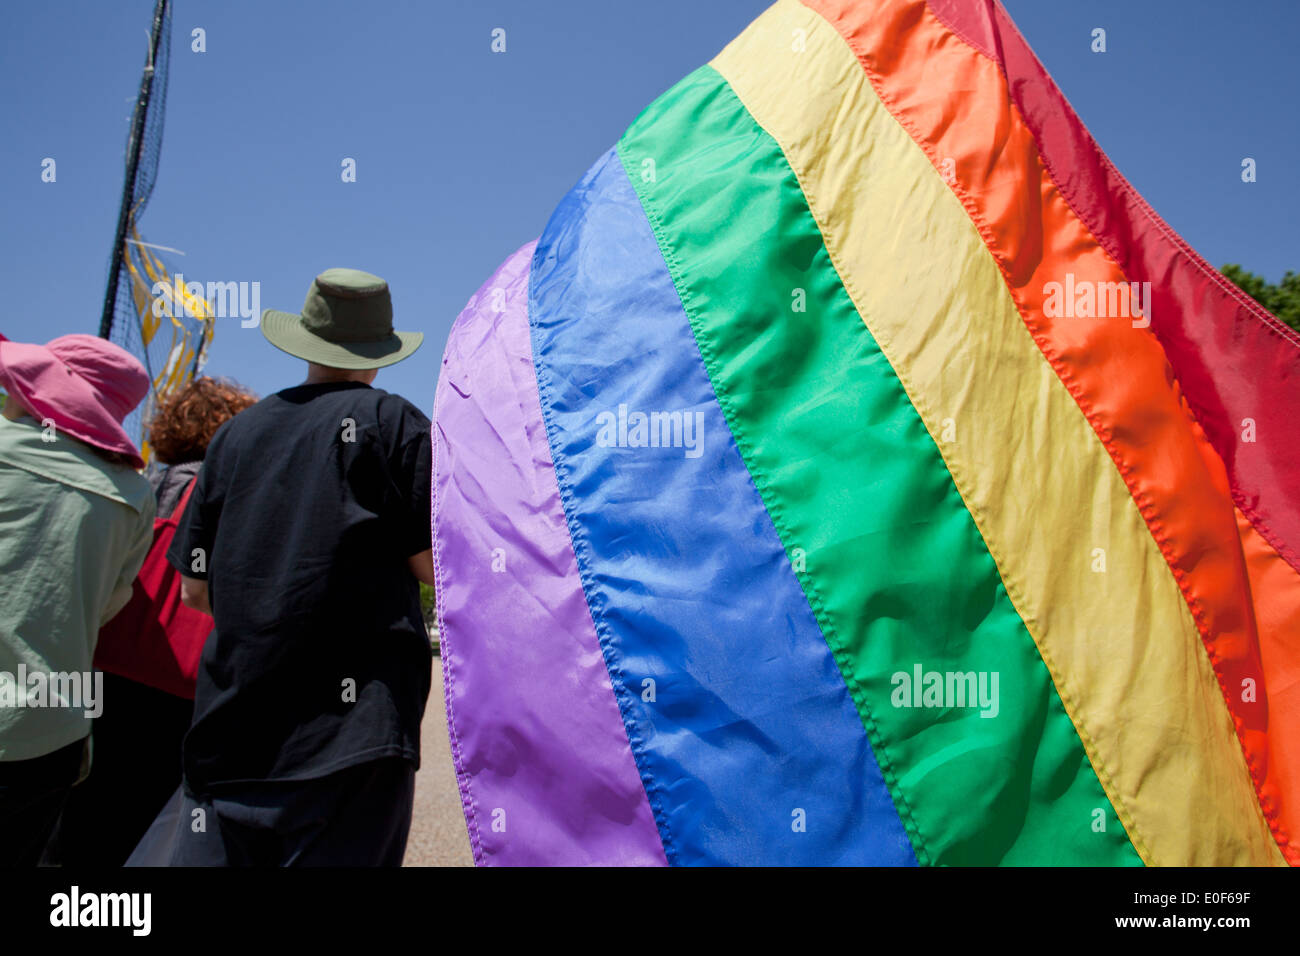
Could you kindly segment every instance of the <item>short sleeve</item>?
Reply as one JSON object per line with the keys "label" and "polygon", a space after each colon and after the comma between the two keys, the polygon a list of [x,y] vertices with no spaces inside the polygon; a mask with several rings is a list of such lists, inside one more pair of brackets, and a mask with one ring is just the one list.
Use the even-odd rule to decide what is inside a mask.
{"label": "short sleeve", "polygon": [[132,595],[134,582],[140,571],[153,543],[153,529],[155,512],[151,498],[146,507],[135,516],[133,539],[128,553],[124,556],[123,561],[107,604],[102,610],[99,623],[101,627],[114,617],[129,601]]}
{"label": "short sleeve", "polygon": [[184,512],[180,515],[174,538],[167,554],[168,563],[184,577],[207,580],[219,512],[212,486],[213,470],[205,463],[200,469]]}
{"label": "short sleeve", "polygon": [[429,419],[413,407],[409,409],[403,431],[404,440],[398,462],[399,484],[407,508],[402,523],[404,534],[402,545],[405,556],[415,555],[430,549],[432,545],[431,520],[431,477],[432,461]]}

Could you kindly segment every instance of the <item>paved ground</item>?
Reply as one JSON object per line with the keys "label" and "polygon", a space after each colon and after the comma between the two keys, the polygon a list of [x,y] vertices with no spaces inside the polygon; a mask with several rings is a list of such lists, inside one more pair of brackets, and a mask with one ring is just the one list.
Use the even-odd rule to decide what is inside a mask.
{"label": "paved ground", "polygon": [[422,745],[421,768],[417,775],[413,821],[404,862],[404,866],[471,866],[473,862],[450,753],[443,692],[441,662],[434,659],[435,675],[422,727]]}

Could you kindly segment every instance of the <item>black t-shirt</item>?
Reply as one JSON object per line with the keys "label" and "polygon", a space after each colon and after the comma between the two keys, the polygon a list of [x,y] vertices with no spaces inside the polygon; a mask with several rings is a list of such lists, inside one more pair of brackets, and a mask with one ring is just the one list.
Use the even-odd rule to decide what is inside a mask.
{"label": "black t-shirt", "polygon": [[270,396],[224,424],[214,436],[167,559],[184,576],[207,579],[216,626],[204,648],[197,681],[194,721],[183,747],[186,784],[194,795],[206,795],[214,785],[238,781],[311,779],[365,761],[394,755],[419,763],[419,728],[430,687],[432,654],[408,557],[430,548],[431,421],[406,400],[357,382],[299,385]]}

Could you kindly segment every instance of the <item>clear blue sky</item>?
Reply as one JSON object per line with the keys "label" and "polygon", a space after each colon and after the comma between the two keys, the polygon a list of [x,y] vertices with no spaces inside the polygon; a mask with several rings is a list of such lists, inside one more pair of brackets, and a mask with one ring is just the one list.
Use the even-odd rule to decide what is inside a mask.
{"label": "clear blue sky", "polygon": [[[333,0],[175,0],[170,88],[160,178],[141,226],[146,239],[186,251],[169,262],[193,280],[260,281],[263,306],[296,311],[314,274],[341,264],[378,272],[392,284],[398,327],[425,331],[425,347],[376,381],[429,411],[445,336],[464,302],[509,252],[538,235],[560,197],[654,97],[713,55],[767,5],[763,0],[656,0],[651,4],[592,0],[362,3]],[[1219,3],[1206,0],[1004,0],[1015,21],[1105,150],[1161,214],[1216,266],[1234,260],[1276,282],[1287,268],[1300,270],[1296,38],[1300,33],[1300,4],[1289,0]],[[153,0],[52,0],[46,3],[6,3],[0,13],[0,222],[0,279],[8,296],[0,331],[24,341],[97,328],[121,186],[128,121],[142,63]],[[300,380],[303,366],[231,319],[219,324],[208,372],[237,378],[263,394]],[[1238,177],[1242,156],[1258,160],[1258,183],[1245,186]],[[1090,52],[1090,31],[1099,25],[1108,31],[1108,53]],[[340,182],[340,160],[357,159],[358,182]],[[190,30],[206,29],[207,53],[190,53]],[[58,182],[41,183],[40,162],[56,158]],[[506,29],[507,53],[490,52],[491,30]]]}

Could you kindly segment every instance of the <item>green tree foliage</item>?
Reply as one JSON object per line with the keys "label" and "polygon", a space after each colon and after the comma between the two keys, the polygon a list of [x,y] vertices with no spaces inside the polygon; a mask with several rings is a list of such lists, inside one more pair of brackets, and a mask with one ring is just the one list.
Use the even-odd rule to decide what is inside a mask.
{"label": "green tree foliage", "polygon": [[1221,270],[1223,274],[1270,312],[1292,328],[1300,332],[1300,273],[1287,271],[1279,284],[1273,284],[1235,264],[1227,264]]}

